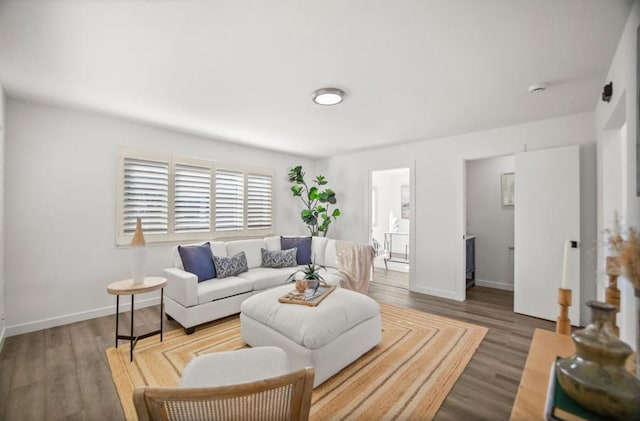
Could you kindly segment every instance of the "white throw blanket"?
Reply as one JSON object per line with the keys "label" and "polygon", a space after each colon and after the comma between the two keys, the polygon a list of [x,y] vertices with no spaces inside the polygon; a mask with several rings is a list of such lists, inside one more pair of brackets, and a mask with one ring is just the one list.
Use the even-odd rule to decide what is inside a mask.
{"label": "white throw blanket", "polygon": [[370,245],[357,243],[349,241],[336,240],[336,250],[339,266],[338,270],[342,274],[344,278],[341,283],[342,287],[362,293],[367,294],[373,271],[373,263],[375,256],[374,248]]}

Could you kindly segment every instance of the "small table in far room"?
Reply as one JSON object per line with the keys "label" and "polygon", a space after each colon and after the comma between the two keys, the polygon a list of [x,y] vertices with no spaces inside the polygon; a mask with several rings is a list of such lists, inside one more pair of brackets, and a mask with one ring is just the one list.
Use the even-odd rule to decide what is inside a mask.
{"label": "small table in far room", "polygon": [[[132,279],[128,279],[112,283],[108,285],[107,290],[109,294],[116,295],[116,334],[115,347],[118,348],[118,340],[122,339],[130,341],[130,361],[133,361],[133,350],[138,340],[155,335],[159,333],[161,343],[163,339],[163,290],[167,283],[166,278],[158,277],[146,277],[142,283],[135,284]],[[134,336],[134,295],[153,291],[161,289],[160,298],[160,329],[156,331],[150,332],[142,335]],[[120,295],[131,295],[131,326],[130,335],[119,335],[119,299]]]}

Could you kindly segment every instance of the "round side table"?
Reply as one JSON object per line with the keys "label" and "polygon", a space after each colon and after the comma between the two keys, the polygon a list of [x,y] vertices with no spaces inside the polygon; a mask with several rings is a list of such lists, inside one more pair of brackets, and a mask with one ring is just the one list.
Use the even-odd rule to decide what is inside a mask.
{"label": "round side table", "polygon": [[[109,284],[107,288],[108,293],[116,296],[116,332],[115,347],[118,348],[118,340],[130,340],[130,361],[133,361],[133,350],[138,340],[155,335],[159,333],[161,343],[163,339],[163,290],[167,283],[166,278],[158,277],[145,277],[142,283],[135,284],[132,279],[127,279]],[[160,289],[160,328],[159,330],[136,336],[134,334],[134,296],[137,294],[151,292]],[[130,335],[119,335],[119,299],[120,295],[131,295],[131,326]]]}

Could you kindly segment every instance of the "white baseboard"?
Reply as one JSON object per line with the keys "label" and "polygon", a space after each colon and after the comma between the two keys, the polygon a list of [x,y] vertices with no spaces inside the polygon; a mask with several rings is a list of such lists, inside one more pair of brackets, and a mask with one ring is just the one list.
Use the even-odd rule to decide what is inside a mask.
{"label": "white baseboard", "polygon": [[460,301],[462,301],[458,295],[454,291],[442,290],[430,288],[426,288],[418,286],[412,287],[410,284],[409,291],[416,292],[439,297],[444,298]]}
{"label": "white baseboard", "polygon": [[512,284],[500,282],[493,281],[489,281],[476,279],[475,281],[475,285],[483,287],[505,290],[513,291],[514,289],[514,285]]}
{"label": "white baseboard", "polygon": [[[4,331],[7,337],[18,335],[35,331],[63,325],[104,316],[115,314],[116,305],[114,305],[92,310],[80,312],[22,324],[6,327]],[[141,300],[135,300],[135,306],[136,310],[142,308],[160,304],[160,297]],[[120,312],[126,311],[130,310],[131,306],[130,302],[120,304]],[[5,336],[3,333],[2,339],[3,341]]]}

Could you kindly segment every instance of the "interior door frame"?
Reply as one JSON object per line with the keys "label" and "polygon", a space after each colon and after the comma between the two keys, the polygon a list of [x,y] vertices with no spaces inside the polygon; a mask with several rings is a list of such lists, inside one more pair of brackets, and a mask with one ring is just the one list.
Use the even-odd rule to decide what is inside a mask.
{"label": "interior door frame", "polygon": [[366,232],[369,243],[371,243],[371,238],[372,217],[371,213],[372,199],[371,193],[373,186],[372,176],[374,171],[384,171],[405,168],[409,168],[410,197],[409,200],[410,205],[409,242],[409,291],[414,291],[416,282],[415,276],[416,272],[415,268],[416,264],[416,238],[415,231],[416,223],[415,219],[416,211],[416,194],[415,159],[405,163],[398,163],[382,167],[369,168],[367,171],[367,179],[365,197],[366,197],[364,214],[367,215],[366,222]]}
{"label": "interior door frame", "polygon": [[466,244],[465,244],[467,213],[467,166],[469,161],[473,161],[510,156],[514,156],[516,152],[507,152],[509,153],[496,154],[462,159],[462,201],[461,222],[459,226],[461,237],[458,256],[463,256],[458,265],[461,272],[460,278],[457,284],[461,291],[456,294],[461,298],[462,301],[466,301]]}

